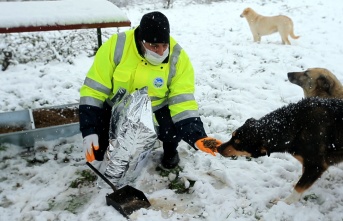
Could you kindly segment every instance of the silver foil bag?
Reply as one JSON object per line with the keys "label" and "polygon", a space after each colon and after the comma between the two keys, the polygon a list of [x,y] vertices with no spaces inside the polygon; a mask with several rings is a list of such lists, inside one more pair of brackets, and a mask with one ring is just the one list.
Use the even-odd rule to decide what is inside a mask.
{"label": "silver foil bag", "polygon": [[147,92],[147,86],[130,94],[125,94],[122,99],[113,106],[110,124],[109,139],[109,146],[105,154],[104,162],[106,166],[104,174],[118,187],[132,183],[138,176],[146,163],[147,157],[151,151],[157,139],[157,134],[154,127],[151,101]]}

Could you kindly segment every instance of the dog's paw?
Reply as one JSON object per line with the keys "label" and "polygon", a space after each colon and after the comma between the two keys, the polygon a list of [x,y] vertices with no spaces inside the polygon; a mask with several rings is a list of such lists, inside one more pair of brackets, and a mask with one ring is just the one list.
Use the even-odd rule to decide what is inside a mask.
{"label": "dog's paw", "polygon": [[276,205],[279,201],[281,199],[273,199],[275,200],[270,200],[266,205],[266,207],[270,209],[271,208]]}
{"label": "dog's paw", "polygon": [[297,192],[294,188],[292,192],[287,198],[286,198],[281,201],[285,202],[286,204],[290,204],[288,205],[298,202],[301,198],[302,194]]}
{"label": "dog's paw", "polygon": [[275,205],[280,201],[280,198],[279,198],[269,201],[270,204]]}
{"label": "dog's paw", "polygon": [[276,205],[279,201],[280,203],[280,201],[285,203],[289,205],[297,202],[301,199],[302,194],[298,193],[297,191],[293,190],[293,191],[289,196],[284,199],[282,199],[278,198],[270,201],[268,202],[272,205]]}

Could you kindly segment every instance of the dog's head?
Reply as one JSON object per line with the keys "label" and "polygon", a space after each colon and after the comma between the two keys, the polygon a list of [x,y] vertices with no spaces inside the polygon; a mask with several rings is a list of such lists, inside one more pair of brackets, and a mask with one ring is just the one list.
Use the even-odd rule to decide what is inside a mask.
{"label": "dog's head", "polygon": [[250,12],[254,11],[252,9],[248,7],[247,9],[246,7],[240,15],[241,18],[246,17],[250,14]]}
{"label": "dog's head", "polygon": [[263,139],[259,135],[259,122],[251,117],[240,127],[232,133],[231,139],[227,142],[220,145],[217,149],[220,154],[225,157],[238,156],[258,157],[268,154],[268,150],[263,145]]}
{"label": "dog's head", "polygon": [[336,97],[335,90],[341,90],[342,85],[339,81],[334,74],[332,74],[329,70],[322,68],[310,68],[303,72],[292,72],[288,73],[288,78],[290,82],[299,86],[303,89],[305,97],[322,97],[327,98],[332,97]]}

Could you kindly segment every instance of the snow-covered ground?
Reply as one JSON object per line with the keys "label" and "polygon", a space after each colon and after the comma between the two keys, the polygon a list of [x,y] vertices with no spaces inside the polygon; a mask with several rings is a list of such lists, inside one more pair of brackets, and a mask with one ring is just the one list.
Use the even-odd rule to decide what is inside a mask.
{"label": "snow-covered ground", "polygon": [[[300,100],[303,96],[302,88],[287,81],[287,73],[314,67],[328,68],[343,82],[343,74],[340,63],[343,55],[343,20],[342,16],[343,2],[331,0],[312,0],[262,1],[256,0],[215,2],[211,4],[201,4],[177,0],[166,10],[161,3],[144,3],[138,2],[121,9],[129,16],[133,26],[138,26],[142,14],[155,10],[161,11],[169,18],[172,34],[189,55],[196,71],[196,98],[199,102],[200,112],[208,134],[224,141],[230,139],[232,131],[243,124],[250,117],[258,118],[286,104]],[[130,216],[131,220],[148,221],[175,220],[206,220],[210,221],[233,220],[291,220],[312,221],[316,220],[343,221],[343,164],[331,167],[304,195],[300,201],[291,205],[280,202],[274,206],[270,201],[284,198],[290,194],[301,173],[301,164],[288,154],[276,153],[270,156],[249,160],[243,157],[234,160],[195,151],[182,141],[179,146],[182,171],[179,176],[186,186],[195,181],[188,193],[178,194],[167,187],[174,176],[164,177],[156,170],[162,151],[161,147],[154,150],[147,166],[134,186],[143,191],[153,205],[148,209],[141,209]],[[110,189],[99,189],[94,185],[80,185],[78,189],[69,186],[82,176],[81,172],[89,169],[84,163],[81,134],[72,137],[37,143],[34,149],[29,151],[22,147],[9,144],[0,144],[0,220],[118,220],[126,220],[112,207],[106,205],[105,195],[114,191]],[[79,90],[93,59],[94,49],[97,44],[95,30],[78,30],[72,31],[29,33],[0,35],[0,50],[12,50],[13,62],[6,71],[0,71],[0,111],[4,112],[74,103],[79,101]],[[261,44],[254,43],[246,20],[238,17],[245,7],[251,7],[263,15],[285,14],[293,19],[296,35],[302,36],[297,40],[290,39],[292,45],[282,45],[278,34],[262,37]],[[103,40],[112,34],[129,28],[103,29]]]}

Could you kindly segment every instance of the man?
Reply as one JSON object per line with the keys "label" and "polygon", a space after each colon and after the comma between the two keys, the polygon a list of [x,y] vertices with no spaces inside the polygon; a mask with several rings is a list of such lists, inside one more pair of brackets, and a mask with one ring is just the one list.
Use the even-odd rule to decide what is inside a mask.
{"label": "man", "polygon": [[135,29],[114,35],[101,46],[96,54],[94,62],[87,75],[84,84],[81,88],[79,112],[80,118],[80,129],[84,138],[83,145],[87,162],[102,161],[106,150],[109,144],[109,125],[111,113],[112,98],[122,87],[131,93],[135,90],[147,86],[149,96],[152,102],[152,109],[159,126],[158,139],[162,141],[164,153],[161,162],[162,166],[168,169],[176,167],[180,161],[177,149],[178,144],[182,139],[194,148],[215,155],[216,149],[203,143],[208,140],[213,141],[218,146],[221,142],[213,138],[207,137],[202,122],[198,113],[198,106],[194,98],[194,70],[187,54],[170,35],[170,29],[167,17],[158,11],[145,14],[142,18],[139,26]]}

